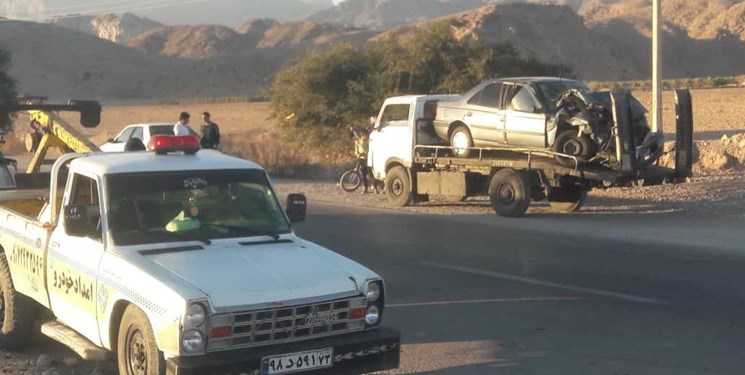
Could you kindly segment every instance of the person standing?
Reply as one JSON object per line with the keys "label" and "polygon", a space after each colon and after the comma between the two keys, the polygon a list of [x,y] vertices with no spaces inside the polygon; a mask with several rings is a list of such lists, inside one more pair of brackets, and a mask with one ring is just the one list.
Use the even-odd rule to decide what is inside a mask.
{"label": "person standing", "polygon": [[185,112],[181,112],[179,116],[179,120],[174,126],[173,131],[175,136],[186,136],[190,135],[190,130],[188,126],[189,121],[190,117],[189,113]]}
{"label": "person standing", "polygon": [[209,112],[205,112],[202,114],[203,124],[201,130],[201,144],[202,148],[217,149],[220,141],[219,125],[211,121],[211,116]]}

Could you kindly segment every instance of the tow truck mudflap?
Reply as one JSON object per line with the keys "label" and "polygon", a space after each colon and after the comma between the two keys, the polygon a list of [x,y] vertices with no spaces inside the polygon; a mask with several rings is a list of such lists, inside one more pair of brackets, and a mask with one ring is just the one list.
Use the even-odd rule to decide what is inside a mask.
{"label": "tow truck mudflap", "polygon": [[[621,180],[638,179],[644,180],[646,185],[657,185],[665,181],[678,182],[686,179],[692,175],[693,122],[692,109],[692,101],[689,89],[675,90],[676,129],[675,154],[675,164],[674,169],[655,166],[640,165],[640,161],[637,155],[630,100],[629,91],[621,90],[613,91],[611,95],[613,107],[613,115],[617,128],[616,147],[619,164],[619,171],[627,178],[621,177]],[[659,149],[655,151],[653,159],[657,159],[664,151],[661,144]],[[662,140],[661,132],[658,137]]]}
{"label": "tow truck mudflap", "polygon": [[188,374],[212,375],[223,374],[247,374],[258,375],[266,373],[262,368],[262,358],[279,355],[302,352],[324,348],[333,348],[333,367],[312,371],[311,374],[362,374],[398,368],[400,361],[400,334],[397,330],[387,327],[380,327],[371,330],[296,342],[292,342],[267,346],[212,353],[199,356],[174,358],[167,361],[167,374],[179,375]]}

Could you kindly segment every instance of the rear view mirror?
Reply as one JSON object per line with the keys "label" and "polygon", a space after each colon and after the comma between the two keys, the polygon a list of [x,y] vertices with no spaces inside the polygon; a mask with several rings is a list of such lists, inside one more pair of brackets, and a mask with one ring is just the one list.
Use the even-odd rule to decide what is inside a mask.
{"label": "rear view mirror", "polygon": [[302,194],[289,194],[287,199],[286,210],[287,215],[291,223],[298,223],[304,221],[306,216],[307,206],[307,201],[306,197]]}
{"label": "rear view mirror", "polygon": [[96,233],[98,224],[99,214],[97,205],[69,205],[64,207],[64,228],[66,233],[71,236],[78,237],[83,237],[90,236]]}

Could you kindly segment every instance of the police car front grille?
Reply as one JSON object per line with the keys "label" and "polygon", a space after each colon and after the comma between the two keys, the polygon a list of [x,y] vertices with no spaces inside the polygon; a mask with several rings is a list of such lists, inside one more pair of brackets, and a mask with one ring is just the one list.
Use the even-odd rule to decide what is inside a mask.
{"label": "police car front grille", "polygon": [[365,296],[317,303],[265,310],[216,315],[209,318],[209,328],[230,327],[230,334],[226,337],[209,337],[207,347],[208,351],[216,351],[273,344],[275,343],[297,341],[361,330],[365,328],[364,317],[350,319],[349,315],[350,309],[361,308],[366,308],[366,301]]}

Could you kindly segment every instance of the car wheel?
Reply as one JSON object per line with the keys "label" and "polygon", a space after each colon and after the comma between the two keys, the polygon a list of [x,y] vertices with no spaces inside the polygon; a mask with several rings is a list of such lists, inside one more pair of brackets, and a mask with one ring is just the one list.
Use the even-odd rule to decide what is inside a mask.
{"label": "car wheel", "polygon": [[566,213],[576,212],[580,210],[586,199],[587,191],[578,186],[563,186],[559,187],[552,187],[548,188],[547,199],[552,210],[559,212]]}
{"label": "car wheel", "polygon": [[453,149],[453,152],[456,157],[462,157],[464,158],[470,156],[471,152],[470,148],[474,146],[473,140],[470,131],[465,125],[461,125],[456,127],[453,131],[450,136],[450,144]]}
{"label": "car wheel", "polygon": [[494,174],[491,179],[488,192],[492,208],[499,216],[508,217],[519,217],[525,214],[531,202],[531,192],[530,187],[525,178],[514,170],[510,169],[502,169]]}
{"label": "car wheel", "polygon": [[[551,151],[576,157],[580,161],[588,161],[596,154],[596,148],[592,140],[587,135],[578,136],[576,129],[571,129],[563,132],[557,137]],[[557,160],[563,165],[568,166],[575,166],[575,159],[557,156]]]}
{"label": "car wheel", "polygon": [[396,166],[389,170],[385,179],[385,191],[387,195],[389,203],[395,206],[401,207],[409,205],[412,203],[414,198],[411,187],[411,182],[407,172],[402,166]]}
{"label": "car wheel", "polygon": [[32,333],[36,310],[36,303],[28,297],[17,292],[14,287],[11,276],[8,263],[4,253],[0,252],[0,350],[20,350],[27,347]]}
{"label": "car wheel", "polygon": [[121,375],[158,375],[165,374],[166,367],[162,353],[158,349],[150,322],[145,314],[140,309],[133,305],[129,305],[126,309],[123,315],[119,329],[117,344],[117,354],[119,373]]}

